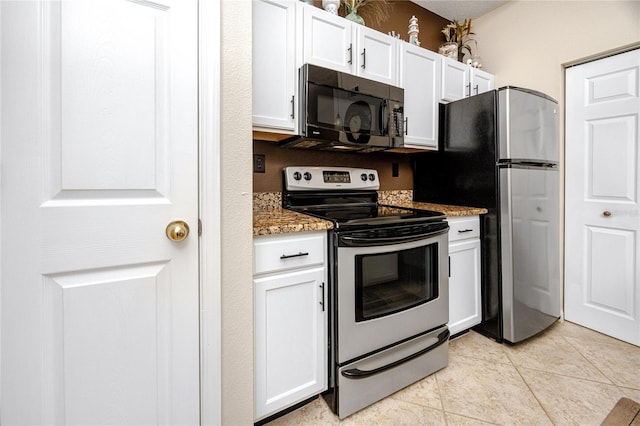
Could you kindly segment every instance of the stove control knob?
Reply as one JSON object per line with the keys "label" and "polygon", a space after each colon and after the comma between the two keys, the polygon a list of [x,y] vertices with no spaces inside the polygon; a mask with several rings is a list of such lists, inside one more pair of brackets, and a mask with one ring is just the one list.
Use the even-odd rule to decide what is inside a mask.
{"label": "stove control knob", "polygon": [[293,173],[293,176],[294,180],[298,181],[301,180],[302,176],[301,173],[296,171],[296,172]]}
{"label": "stove control knob", "polygon": [[362,173],[361,176],[362,181],[367,181],[367,175],[366,173]]}
{"label": "stove control knob", "polygon": [[368,175],[370,181],[374,181],[375,180],[375,176],[372,172],[370,175],[369,173],[369,177]]}
{"label": "stove control knob", "polygon": [[312,176],[311,173],[307,172],[305,172],[304,175],[304,179],[307,181],[311,180]]}

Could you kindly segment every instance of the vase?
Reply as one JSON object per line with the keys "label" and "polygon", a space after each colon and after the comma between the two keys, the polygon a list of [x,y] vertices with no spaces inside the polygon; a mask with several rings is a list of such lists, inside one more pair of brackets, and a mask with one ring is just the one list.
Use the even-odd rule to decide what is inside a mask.
{"label": "vase", "polygon": [[362,25],[366,25],[364,20],[357,12],[357,8],[351,8],[347,6],[347,10],[348,12],[345,18]]}
{"label": "vase", "polygon": [[438,53],[447,57],[458,60],[458,44],[454,42],[448,42],[440,45],[439,48]]}
{"label": "vase", "polygon": [[322,5],[324,10],[335,15],[339,14],[338,13],[338,9],[340,5],[340,0],[322,0]]}

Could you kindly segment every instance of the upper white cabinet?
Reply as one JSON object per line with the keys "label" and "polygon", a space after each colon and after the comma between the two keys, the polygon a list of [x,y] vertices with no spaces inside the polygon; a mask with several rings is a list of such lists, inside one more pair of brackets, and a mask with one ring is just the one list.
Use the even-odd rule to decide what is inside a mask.
{"label": "upper white cabinet", "polygon": [[442,84],[441,101],[453,101],[485,92],[494,88],[494,76],[486,72],[450,58],[443,57],[442,66]]}
{"label": "upper white cabinet", "polygon": [[404,96],[405,131],[404,142],[405,147],[438,150],[438,104],[440,96],[441,62],[443,56],[412,44],[400,42],[400,86],[405,89]]}
{"label": "upper white cabinet", "polygon": [[471,95],[475,95],[477,94],[486,92],[494,89],[494,76],[488,72],[475,68],[471,68],[471,76],[470,81]]}
{"label": "upper white cabinet", "polygon": [[398,85],[397,76],[398,50],[399,40],[392,37],[361,25],[353,23],[353,27],[357,36],[357,42],[356,47],[358,53],[356,63],[357,70],[355,74],[374,80],[393,85]]}
{"label": "upper white cabinet", "polygon": [[301,5],[304,32],[303,39],[303,63],[308,63],[343,72],[351,73],[357,54],[354,50],[352,34],[352,22],[312,6],[305,7]]}
{"label": "upper white cabinet", "polygon": [[303,10],[303,62],[360,76],[393,85],[397,85],[398,40],[394,38],[367,27],[357,24],[313,6],[301,5]]}
{"label": "upper white cabinet", "polygon": [[299,2],[295,0],[253,0],[253,62],[252,66],[253,84],[253,120],[254,130],[277,131],[283,133],[297,134],[297,97],[299,57],[297,40],[299,28],[296,23],[296,12]]}

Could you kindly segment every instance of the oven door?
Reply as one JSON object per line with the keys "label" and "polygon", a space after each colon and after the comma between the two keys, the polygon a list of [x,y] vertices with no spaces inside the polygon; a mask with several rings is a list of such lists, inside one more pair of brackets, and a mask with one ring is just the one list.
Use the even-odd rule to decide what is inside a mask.
{"label": "oven door", "polygon": [[338,342],[337,347],[337,363],[342,364],[355,358],[368,354],[448,323],[448,228],[433,235],[395,237],[388,235],[384,238],[368,237],[360,231],[357,237],[346,231],[338,235],[336,275],[335,289],[336,293]]}

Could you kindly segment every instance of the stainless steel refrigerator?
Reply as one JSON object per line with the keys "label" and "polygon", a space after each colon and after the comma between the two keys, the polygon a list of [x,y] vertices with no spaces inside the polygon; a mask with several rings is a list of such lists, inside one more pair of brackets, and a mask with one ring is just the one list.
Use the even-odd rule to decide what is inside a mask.
{"label": "stainless steel refrigerator", "polygon": [[438,151],[414,155],[414,200],[487,208],[488,214],[481,216],[482,322],[474,329],[498,341],[519,342],[544,330],[559,318],[561,306],[559,244],[559,157],[557,101],[541,93],[516,87],[505,87],[440,106],[440,138]]}

